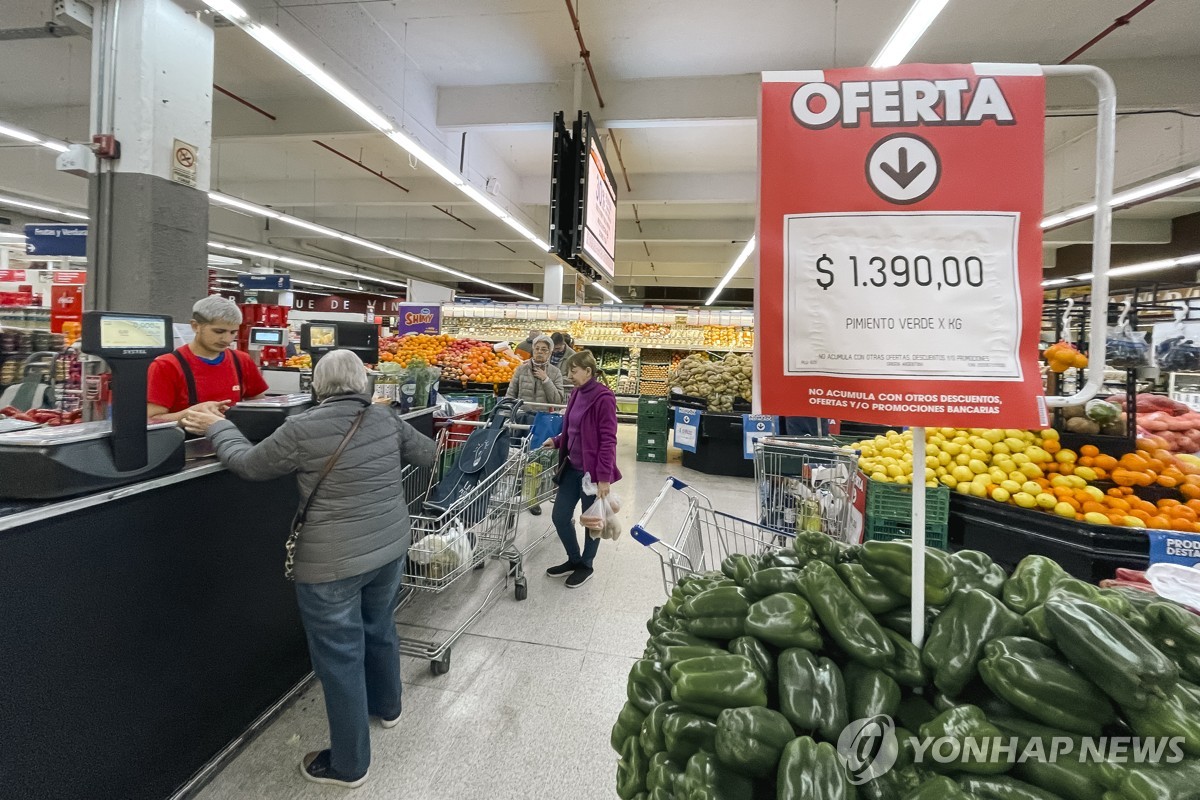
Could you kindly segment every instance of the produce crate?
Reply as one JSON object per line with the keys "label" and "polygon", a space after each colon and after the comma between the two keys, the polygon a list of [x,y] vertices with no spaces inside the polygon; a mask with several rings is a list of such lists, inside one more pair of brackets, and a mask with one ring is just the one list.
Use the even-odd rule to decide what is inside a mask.
{"label": "produce crate", "polygon": [[444,395],[448,400],[469,401],[477,402],[481,407],[482,411],[481,416],[481,420],[488,420],[497,402],[497,398],[493,392],[459,392]]}
{"label": "produce crate", "polygon": [[640,462],[666,463],[668,449],[665,443],[661,446],[645,447],[639,447],[637,451],[636,460]]}
{"label": "produce crate", "polygon": [[1148,536],[1143,529],[1093,525],[1043,512],[1018,508],[986,499],[965,496],[955,492],[951,498],[950,539],[965,548],[983,551],[1007,569],[1012,570],[1020,560],[1030,554],[1044,555],[1057,561],[1067,572],[1080,579],[1093,583],[1112,577],[1118,566],[1142,571],[1148,567],[1150,547]]}
{"label": "produce crate", "polygon": [[[908,486],[869,480],[866,507],[866,520],[883,520],[911,525],[912,503],[912,489]],[[926,524],[928,530],[940,529],[945,530],[948,524],[950,501],[950,491],[945,485],[934,488],[927,488],[925,508]]]}
{"label": "produce crate", "polygon": [[638,399],[638,410],[639,420],[645,418],[657,418],[666,419],[669,414],[669,406],[667,401],[661,397],[643,396]]}
{"label": "produce crate", "polygon": [[665,448],[668,444],[669,433],[665,430],[659,431],[649,431],[645,430],[639,425],[638,432],[637,447],[639,451],[652,449]]}
{"label": "produce crate", "polygon": [[[882,519],[872,519],[869,515],[865,522],[865,541],[888,541],[900,539],[910,539],[912,535],[912,527],[911,520],[901,521]],[[942,550],[949,551],[948,524],[938,526],[927,523],[925,533],[927,546]]]}

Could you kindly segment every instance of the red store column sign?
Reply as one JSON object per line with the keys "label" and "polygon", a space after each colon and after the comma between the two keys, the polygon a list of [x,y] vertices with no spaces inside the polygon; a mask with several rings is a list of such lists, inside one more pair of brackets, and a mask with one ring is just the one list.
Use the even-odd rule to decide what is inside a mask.
{"label": "red store column sign", "polygon": [[761,109],[759,257],[756,312],[759,340],[755,395],[764,413],[837,418],[892,425],[1033,428],[1048,425],[1037,355],[1041,305],[1044,107],[1044,78],[1037,67],[1021,65],[907,65],[888,70],[862,69],[764,74]]}
{"label": "red store column sign", "polygon": [[71,322],[81,323],[82,319],[84,295],[84,285],[72,285],[52,284],[50,292],[51,309],[50,320],[50,326],[53,333],[62,333],[64,323]]}

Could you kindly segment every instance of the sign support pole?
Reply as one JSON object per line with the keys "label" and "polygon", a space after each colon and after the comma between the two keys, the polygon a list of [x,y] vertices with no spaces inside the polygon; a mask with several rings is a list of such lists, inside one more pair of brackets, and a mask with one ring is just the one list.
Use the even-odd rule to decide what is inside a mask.
{"label": "sign support pole", "polygon": [[925,528],[926,496],[925,464],[926,454],[926,427],[913,427],[911,431],[913,438],[912,525],[912,567],[911,602],[912,624],[911,638],[916,648],[922,648],[925,636],[925,564],[926,532]]}

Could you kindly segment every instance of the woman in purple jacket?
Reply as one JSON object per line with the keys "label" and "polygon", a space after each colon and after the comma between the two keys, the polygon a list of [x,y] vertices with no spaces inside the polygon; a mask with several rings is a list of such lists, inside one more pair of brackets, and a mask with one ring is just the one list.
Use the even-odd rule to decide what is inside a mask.
{"label": "woman in purple jacket", "polygon": [[546,441],[542,447],[558,449],[567,462],[562,470],[552,514],[552,519],[567,555],[567,562],[547,569],[547,574],[553,577],[567,576],[566,587],[575,589],[587,582],[593,574],[593,563],[600,541],[584,533],[585,543],[581,552],[574,517],[577,504],[586,510],[596,498],[581,491],[584,473],[590,474],[600,497],[607,496],[612,484],[622,477],[616,465],[617,427],[617,410],[614,393],[599,381],[599,366],[590,351],[584,350],[567,357],[562,363],[562,370],[574,388],[567,403],[562,434]]}

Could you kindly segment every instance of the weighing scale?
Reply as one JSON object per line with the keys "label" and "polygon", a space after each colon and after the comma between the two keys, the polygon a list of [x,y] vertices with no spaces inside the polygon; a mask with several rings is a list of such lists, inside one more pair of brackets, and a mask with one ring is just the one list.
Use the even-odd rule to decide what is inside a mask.
{"label": "weighing scale", "polygon": [[57,427],[39,428],[0,434],[0,473],[6,477],[0,484],[0,496],[15,499],[53,499],[119,486],[178,471],[184,466],[184,431],[172,422],[147,427],[146,412],[147,372],[151,360],[172,350],[170,316],[93,311],[83,313],[82,351],[105,359],[112,373],[112,420]]}
{"label": "weighing scale", "polygon": [[250,442],[260,442],[269,436],[285,422],[287,418],[307,411],[315,404],[311,393],[293,393],[276,396],[242,401],[226,410],[226,416]]}

